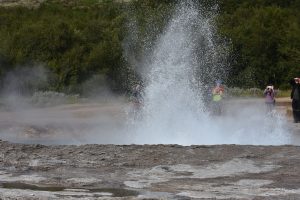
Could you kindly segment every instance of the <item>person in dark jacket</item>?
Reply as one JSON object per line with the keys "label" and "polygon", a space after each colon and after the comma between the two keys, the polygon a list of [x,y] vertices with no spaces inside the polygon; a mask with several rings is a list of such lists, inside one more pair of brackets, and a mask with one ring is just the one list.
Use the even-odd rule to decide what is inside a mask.
{"label": "person in dark jacket", "polygon": [[292,88],[291,97],[292,101],[292,105],[294,121],[296,123],[300,122],[300,78],[294,78],[291,82]]}
{"label": "person in dark jacket", "polygon": [[132,107],[131,114],[135,120],[138,119],[140,119],[140,111],[143,105],[143,99],[142,88],[141,84],[137,84],[133,87],[131,95],[130,100],[132,104]]}

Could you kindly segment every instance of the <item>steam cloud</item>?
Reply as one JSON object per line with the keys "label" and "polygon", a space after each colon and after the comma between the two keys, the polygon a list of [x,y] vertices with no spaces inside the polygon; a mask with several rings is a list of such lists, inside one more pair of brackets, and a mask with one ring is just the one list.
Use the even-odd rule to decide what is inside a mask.
{"label": "steam cloud", "polygon": [[227,70],[224,60],[224,54],[220,53],[219,49],[227,49],[218,42],[214,31],[213,20],[213,15],[207,15],[210,17],[205,17],[201,10],[197,9],[197,5],[189,1],[179,4],[171,20],[163,33],[156,42],[152,53],[146,56],[146,60],[151,62],[148,67],[148,71],[142,74],[145,81],[145,89],[144,104],[143,108],[140,112],[140,118],[136,120],[132,128],[133,131],[131,136],[134,143],[144,144],[149,143],[156,144],[160,143],[169,144],[180,144],[184,145],[197,144],[255,144],[276,145],[289,143],[289,135],[285,129],[285,120],[277,113],[273,113],[271,117],[266,115],[263,108],[263,102],[257,102],[253,106],[249,102],[234,106],[230,104],[226,105],[227,113],[221,116],[210,116],[210,115],[203,100],[207,92],[205,87],[219,78],[225,79]]}
{"label": "steam cloud", "polygon": [[[107,87],[91,89],[95,84],[104,85],[105,81],[104,77],[95,77],[83,84],[83,88],[90,89],[92,94],[101,93],[105,100],[96,97],[98,104],[78,105],[72,105],[71,110],[68,105],[51,108],[36,108],[17,110],[10,112],[0,112],[0,135],[1,139],[17,142],[51,144],[85,144],[89,143],[112,144],[178,144],[182,145],[201,144],[239,144],[272,145],[290,144],[291,142],[286,120],[277,111],[268,116],[264,110],[263,100],[252,101],[248,100],[231,100],[224,104],[224,114],[220,116],[211,116],[204,101],[212,83],[217,79],[226,79],[226,73],[228,69],[226,62],[226,45],[216,36],[214,23],[215,11],[203,13],[199,6],[190,1],[186,1],[178,4],[166,28],[156,41],[150,41],[151,44],[146,44],[146,49],[138,56],[131,54],[138,39],[134,36],[124,42],[124,53],[144,82],[144,105],[137,118],[124,114],[124,108],[128,106],[126,100],[111,95]],[[12,107],[17,108],[27,106],[20,96],[32,93],[47,81],[47,72],[41,67],[28,68],[24,71],[13,71],[6,77],[4,90],[0,93]],[[133,34],[137,34],[137,25],[135,21],[129,28],[134,28]]]}

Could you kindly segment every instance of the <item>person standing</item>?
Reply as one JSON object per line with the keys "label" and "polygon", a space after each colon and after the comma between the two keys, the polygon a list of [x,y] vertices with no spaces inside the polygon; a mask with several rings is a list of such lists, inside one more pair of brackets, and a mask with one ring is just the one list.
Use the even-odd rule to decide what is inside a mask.
{"label": "person standing", "polygon": [[220,115],[222,112],[222,100],[224,92],[224,88],[221,84],[221,81],[219,80],[217,81],[216,82],[216,86],[213,88],[212,93],[212,103],[213,113],[217,115]]}
{"label": "person standing", "polygon": [[296,123],[300,122],[300,78],[295,78],[291,81],[292,89],[291,95],[292,103],[293,114],[294,122]]}
{"label": "person standing", "polygon": [[274,87],[271,85],[269,85],[269,87],[268,85],[264,91],[265,101],[267,112],[268,113],[272,112],[274,108],[275,104],[275,96]]}
{"label": "person standing", "polygon": [[140,111],[143,105],[143,101],[142,88],[141,84],[137,84],[133,87],[130,99],[132,104],[132,108],[131,113],[133,117],[133,119],[137,119],[140,118]]}

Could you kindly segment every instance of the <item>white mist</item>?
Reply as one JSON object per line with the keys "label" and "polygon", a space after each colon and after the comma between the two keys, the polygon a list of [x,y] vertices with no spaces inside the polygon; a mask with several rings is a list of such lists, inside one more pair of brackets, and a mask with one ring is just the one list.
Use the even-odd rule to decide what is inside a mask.
{"label": "white mist", "polygon": [[[220,55],[217,51],[214,30],[211,17],[204,17],[200,10],[191,2],[179,4],[171,20],[163,33],[159,38],[153,50],[152,54],[144,56],[151,62],[142,75],[145,81],[144,107],[141,111],[141,118],[135,121],[132,133],[127,136],[131,143],[144,144],[179,144],[183,145],[200,144],[239,144],[272,145],[289,144],[289,134],[285,131],[286,123],[284,119],[276,112],[272,117],[266,117],[263,107],[263,101],[258,101],[255,105],[245,104],[232,106],[229,101],[228,106],[227,113],[221,116],[210,116],[202,100],[204,84],[204,79],[214,82],[222,72],[226,72],[226,68],[220,60]],[[201,55],[196,54],[196,48]],[[201,46],[199,51],[199,41]]]}

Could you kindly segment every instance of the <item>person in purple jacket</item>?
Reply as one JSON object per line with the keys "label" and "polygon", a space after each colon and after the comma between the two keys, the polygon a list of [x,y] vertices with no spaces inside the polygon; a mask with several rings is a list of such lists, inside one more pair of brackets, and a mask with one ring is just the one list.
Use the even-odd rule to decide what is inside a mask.
{"label": "person in purple jacket", "polygon": [[265,90],[264,89],[265,102],[267,110],[268,113],[272,112],[273,108],[274,110],[275,102],[275,96],[274,87],[272,85],[268,85],[270,86],[267,86]]}

